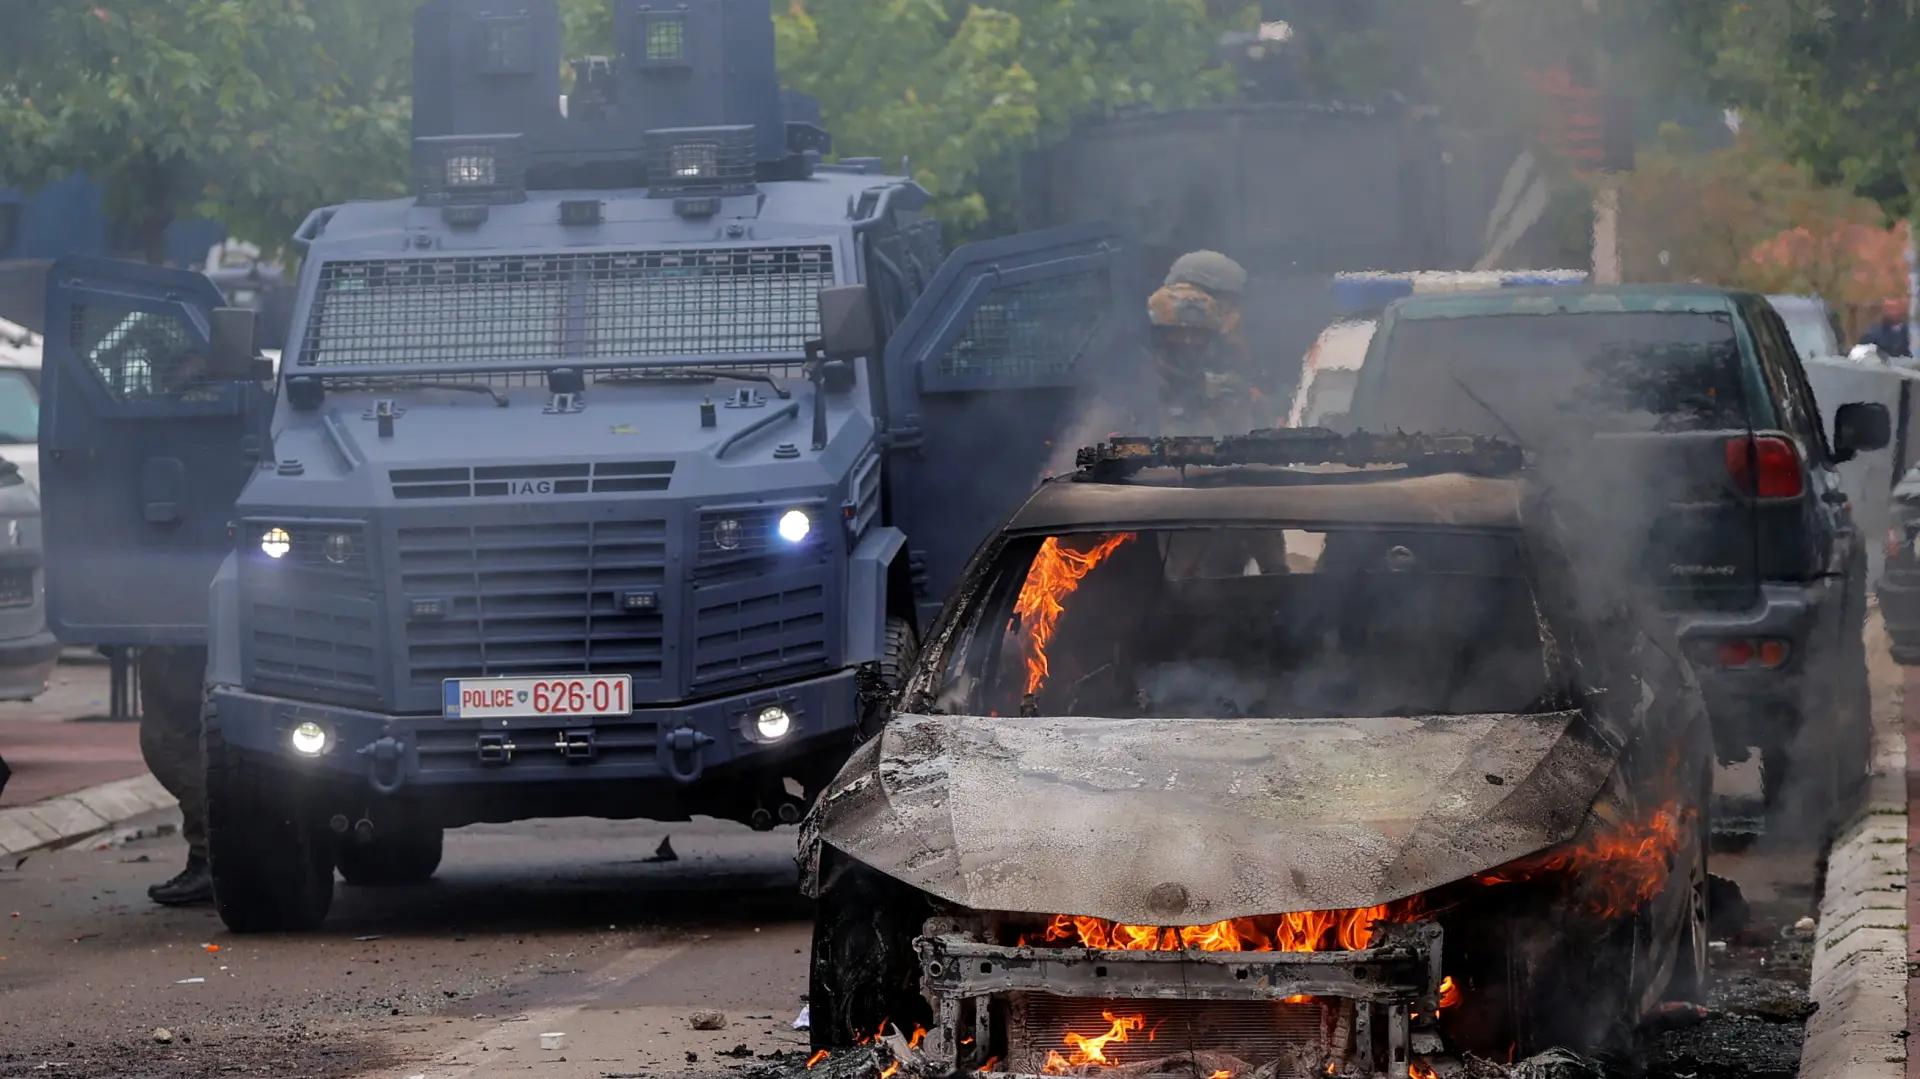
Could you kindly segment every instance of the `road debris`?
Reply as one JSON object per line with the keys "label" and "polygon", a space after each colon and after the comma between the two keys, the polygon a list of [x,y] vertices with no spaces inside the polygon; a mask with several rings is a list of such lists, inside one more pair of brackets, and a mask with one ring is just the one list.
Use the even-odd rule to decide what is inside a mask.
{"label": "road debris", "polygon": [[797,1016],[791,1024],[791,1028],[795,1030],[810,1030],[810,1005],[804,1005]]}
{"label": "road debris", "polygon": [[694,1030],[711,1031],[723,1029],[727,1026],[727,1019],[724,1013],[710,1009],[702,1009],[693,1012],[690,1017],[690,1024]]}
{"label": "road debris", "polygon": [[174,1034],[166,1028],[156,1028],[152,1033],[151,1038],[154,1043],[165,1045],[172,1044],[174,1040]]}
{"label": "road debris", "polygon": [[184,979],[178,980],[173,984],[179,985],[198,984],[204,983],[206,979],[203,977],[193,977]]}
{"label": "road debris", "polygon": [[670,836],[662,839],[655,852],[652,856],[642,860],[642,864],[652,864],[678,861],[678,856],[671,846]]}
{"label": "road debris", "polygon": [[544,1050],[558,1050],[564,1048],[566,1034],[562,1032],[548,1032],[539,1035],[540,1048]]}

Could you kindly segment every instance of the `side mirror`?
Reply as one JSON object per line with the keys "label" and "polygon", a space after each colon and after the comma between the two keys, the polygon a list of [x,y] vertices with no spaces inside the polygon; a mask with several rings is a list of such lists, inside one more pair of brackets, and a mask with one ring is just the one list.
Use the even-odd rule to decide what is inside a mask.
{"label": "side mirror", "polygon": [[1887,406],[1876,403],[1850,403],[1841,406],[1836,413],[1833,425],[1835,456],[1842,462],[1851,460],[1860,453],[1879,450],[1888,446],[1891,440],[1891,419]]}
{"label": "side mirror", "polygon": [[822,289],[818,294],[822,344],[827,359],[848,359],[860,356],[871,356],[877,345],[878,336],[874,322],[866,285],[851,285]]}
{"label": "side mirror", "polygon": [[212,311],[211,344],[207,376],[214,381],[252,381],[257,377],[255,340],[256,314],[252,309],[224,307]]}

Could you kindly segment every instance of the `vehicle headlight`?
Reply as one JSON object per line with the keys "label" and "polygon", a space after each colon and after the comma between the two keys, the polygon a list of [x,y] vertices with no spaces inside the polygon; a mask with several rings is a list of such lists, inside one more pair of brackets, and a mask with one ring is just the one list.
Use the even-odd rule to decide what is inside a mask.
{"label": "vehicle headlight", "polygon": [[355,550],[354,537],[350,534],[345,532],[329,534],[323,543],[323,554],[328,562],[335,565],[344,565],[352,559]]}
{"label": "vehicle headlight", "polygon": [[778,533],[782,539],[791,544],[798,544],[807,537],[811,529],[811,518],[802,510],[794,509],[787,512],[780,518],[777,527]]}
{"label": "vehicle headlight", "polygon": [[723,551],[732,551],[738,549],[742,544],[743,529],[740,521],[733,518],[727,518],[714,523],[712,530],[712,539],[716,548]]}
{"label": "vehicle headlight", "polygon": [[261,551],[271,558],[278,559],[285,557],[291,551],[291,537],[289,532],[282,528],[275,527],[267,530],[263,535],[261,541]]}
{"label": "vehicle headlight", "polygon": [[772,706],[761,710],[755,717],[755,729],[761,739],[770,742],[783,738],[791,731],[793,724],[792,716],[785,708]]}
{"label": "vehicle headlight", "polygon": [[299,723],[290,733],[290,744],[295,751],[305,756],[318,756],[326,750],[330,741],[330,735],[325,727],[312,721]]}

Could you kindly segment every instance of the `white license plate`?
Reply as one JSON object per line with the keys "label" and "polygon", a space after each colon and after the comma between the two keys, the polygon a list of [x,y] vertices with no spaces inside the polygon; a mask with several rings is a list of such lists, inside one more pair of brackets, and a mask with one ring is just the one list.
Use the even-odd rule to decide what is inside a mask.
{"label": "white license plate", "polygon": [[450,719],[628,716],[633,710],[630,675],[608,676],[445,680],[444,685],[444,716]]}

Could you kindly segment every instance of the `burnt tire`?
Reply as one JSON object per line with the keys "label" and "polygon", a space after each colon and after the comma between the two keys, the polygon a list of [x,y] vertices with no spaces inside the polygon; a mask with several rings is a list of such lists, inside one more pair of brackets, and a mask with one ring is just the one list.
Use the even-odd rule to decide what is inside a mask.
{"label": "burnt tire", "polygon": [[336,867],[347,884],[360,887],[398,887],[424,884],[433,876],[442,860],[444,832],[439,828],[417,827],[379,834],[372,841],[363,842],[351,836],[340,838],[336,848]]}
{"label": "burnt tire", "polygon": [[909,887],[825,849],[822,863],[837,863],[830,879],[828,864],[822,866],[824,886],[816,902],[809,976],[810,1041],[812,1050],[839,1050],[853,1047],[889,1022],[903,1030],[931,1023],[930,1008],[919,992],[920,968],[912,943],[921,933],[931,908],[924,896]]}
{"label": "burnt tire", "polygon": [[315,929],[326,919],[333,893],[333,842],[310,807],[306,787],[299,779],[240,754],[226,743],[217,710],[208,705],[203,710],[203,744],[207,783],[208,849],[216,908],[223,923],[234,933],[306,932]]}

